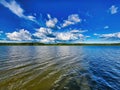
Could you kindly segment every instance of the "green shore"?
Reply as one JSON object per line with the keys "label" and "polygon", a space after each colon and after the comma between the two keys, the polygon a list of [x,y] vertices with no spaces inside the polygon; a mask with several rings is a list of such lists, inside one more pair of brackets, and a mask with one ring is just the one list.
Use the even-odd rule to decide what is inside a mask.
{"label": "green shore", "polygon": [[40,43],[0,43],[0,46],[120,46],[120,43],[72,43],[74,44],[62,43],[50,44]]}

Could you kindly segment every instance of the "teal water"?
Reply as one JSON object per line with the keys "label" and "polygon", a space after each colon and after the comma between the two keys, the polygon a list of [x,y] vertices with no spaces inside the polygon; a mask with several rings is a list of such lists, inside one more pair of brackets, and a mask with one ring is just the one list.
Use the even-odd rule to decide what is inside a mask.
{"label": "teal water", "polygon": [[0,49],[0,90],[120,90],[120,47],[118,46],[1,46]]}

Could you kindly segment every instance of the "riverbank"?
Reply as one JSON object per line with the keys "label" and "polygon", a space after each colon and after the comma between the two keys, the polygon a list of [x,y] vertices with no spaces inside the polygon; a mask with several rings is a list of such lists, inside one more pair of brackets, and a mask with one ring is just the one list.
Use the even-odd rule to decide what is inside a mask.
{"label": "riverbank", "polygon": [[40,43],[0,43],[0,46],[120,46],[120,43],[72,43],[74,44],[62,43],[50,44]]}

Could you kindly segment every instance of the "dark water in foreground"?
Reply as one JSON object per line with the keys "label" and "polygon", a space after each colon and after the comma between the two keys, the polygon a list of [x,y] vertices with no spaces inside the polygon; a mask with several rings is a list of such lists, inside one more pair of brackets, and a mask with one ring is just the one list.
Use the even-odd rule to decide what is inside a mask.
{"label": "dark water in foreground", "polygon": [[120,90],[120,47],[118,46],[1,46],[0,49],[0,90]]}

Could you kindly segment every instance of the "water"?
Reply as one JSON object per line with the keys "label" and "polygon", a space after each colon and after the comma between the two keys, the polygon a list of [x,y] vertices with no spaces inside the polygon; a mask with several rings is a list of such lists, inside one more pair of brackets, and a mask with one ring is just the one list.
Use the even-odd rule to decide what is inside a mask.
{"label": "water", "polygon": [[1,46],[0,49],[0,90],[120,90],[120,47],[118,46]]}

